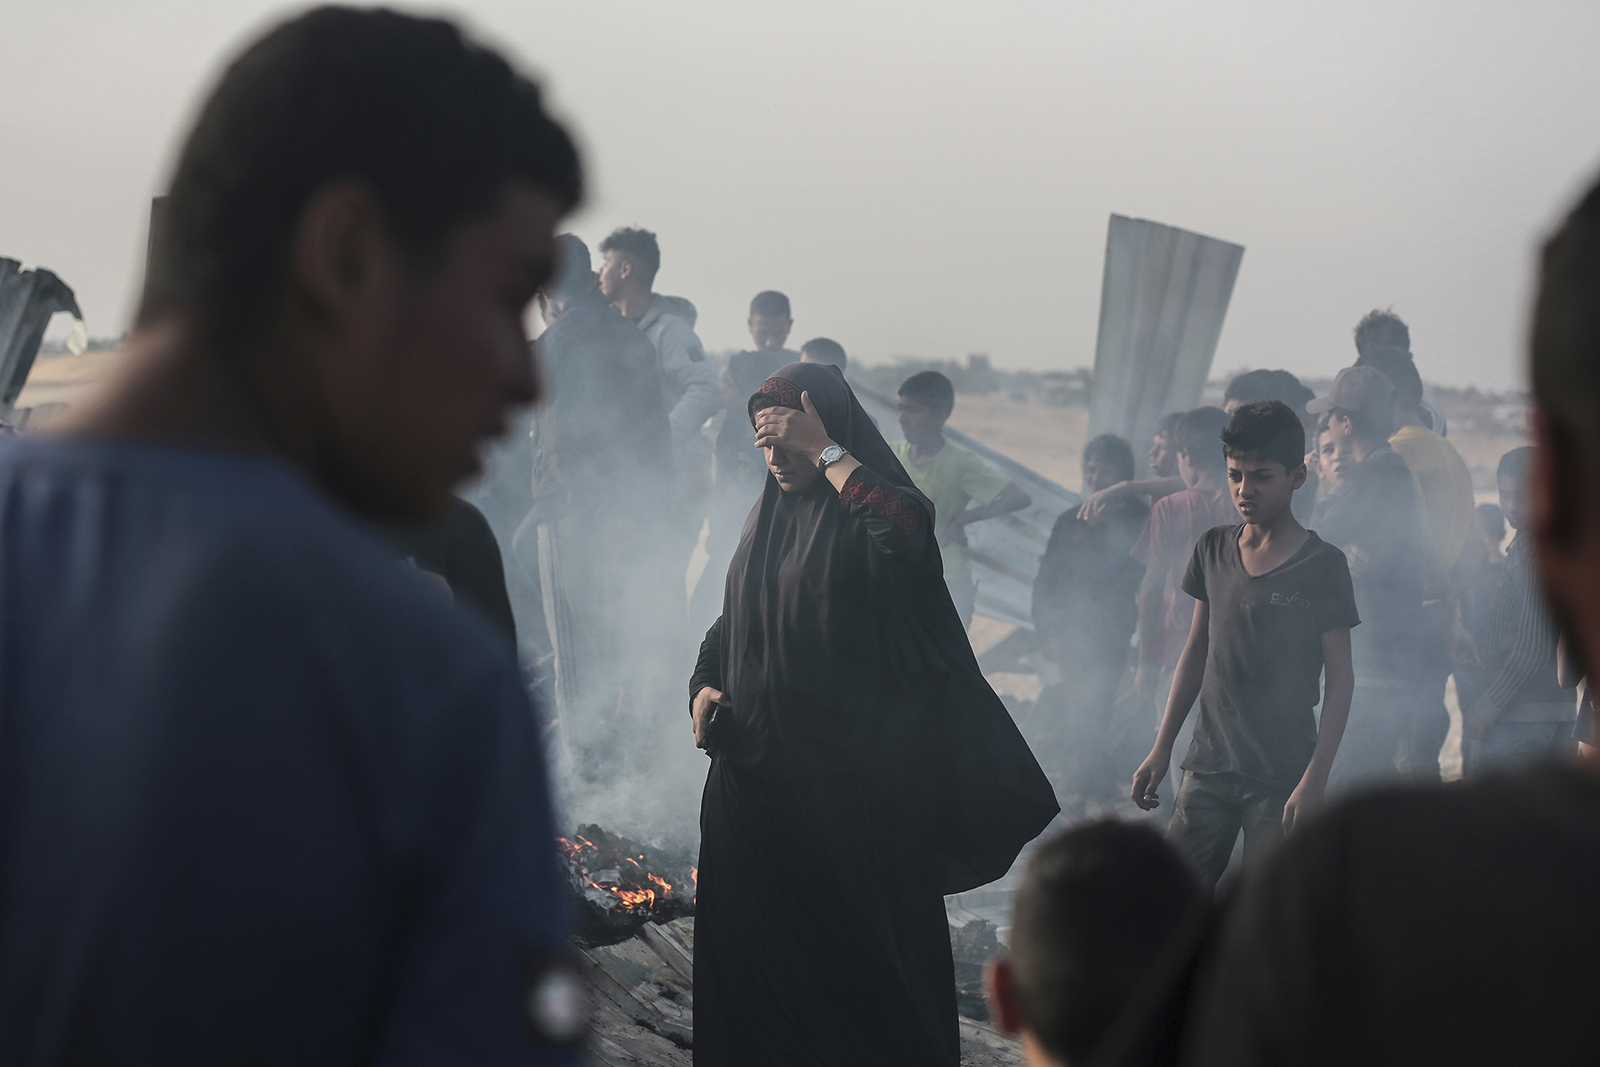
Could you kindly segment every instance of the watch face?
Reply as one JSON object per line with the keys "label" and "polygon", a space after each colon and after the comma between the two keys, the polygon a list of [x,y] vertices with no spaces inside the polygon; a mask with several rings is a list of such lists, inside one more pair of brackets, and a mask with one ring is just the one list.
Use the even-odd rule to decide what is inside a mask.
{"label": "watch face", "polygon": [[822,452],[820,457],[823,464],[828,464],[836,462],[842,458],[846,453],[842,446],[835,445],[827,448]]}

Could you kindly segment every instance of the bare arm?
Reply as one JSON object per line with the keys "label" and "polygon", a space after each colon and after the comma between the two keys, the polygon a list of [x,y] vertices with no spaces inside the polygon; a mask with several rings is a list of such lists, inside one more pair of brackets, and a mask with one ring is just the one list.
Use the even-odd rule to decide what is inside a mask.
{"label": "bare arm", "polygon": [[1117,498],[1129,495],[1147,495],[1155,499],[1183,490],[1186,486],[1181,477],[1170,477],[1121,482],[1091,494],[1080,506],[1078,517],[1091,524],[1098,522],[1106,507]]}
{"label": "bare arm", "polygon": [[1573,654],[1567,635],[1563,632],[1558,639],[1557,654],[1558,684],[1564,689],[1575,689],[1583,680],[1583,668],[1580,660]]}
{"label": "bare arm", "polygon": [[1340,627],[1322,633],[1325,680],[1323,701],[1315,749],[1301,780],[1286,803],[1283,820],[1285,831],[1292,830],[1300,820],[1321,806],[1329,776],[1349,718],[1354,681],[1349,627]]}
{"label": "bare arm", "polygon": [[[1156,643],[1163,610],[1167,568],[1151,567],[1146,570],[1139,589],[1137,604],[1137,626],[1138,640],[1136,665],[1138,681],[1142,688],[1147,685],[1147,673],[1156,669]],[[1147,692],[1141,695],[1149,696]]]}
{"label": "bare arm", "polygon": [[1027,492],[1013,482],[1009,482],[1001,492],[987,505],[967,509],[952,517],[946,528],[952,529],[1026,508],[1032,503],[1031,498]]}
{"label": "bare arm", "polygon": [[1209,646],[1209,602],[1197,600],[1191,627],[1191,631],[1179,660],[1156,740],[1151,752],[1137,770],[1133,780],[1132,799],[1141,809],[1150,810],[1160,805],[1155,791],[1168,772],[1175,741],[1201,689]]}

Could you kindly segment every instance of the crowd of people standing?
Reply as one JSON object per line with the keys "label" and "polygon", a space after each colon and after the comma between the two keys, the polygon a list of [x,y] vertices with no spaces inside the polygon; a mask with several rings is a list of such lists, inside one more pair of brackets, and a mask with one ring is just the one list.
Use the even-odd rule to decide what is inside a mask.
{"label": "crowd of people standing", "polygon": [[[1175,751],[1184,772],[1163,844],[1149,828],[1107,821],[1064,832],[1037,849],[1016,899],[1011,952],[990,969],[990,997],[997,1023],[1025,1037],[1031,1064],[1578,1063],[1593,1057],[1587,1028],[1570,1019],[1600,983],[1583,921],[1600,872],[1595,832],[1600,796],[1591,772],[1592,712],[1583,678],[1594,653],[1594,412],[1600,266],[1600,187],[1593,189],[1546,248],[1533,345],[1536,443],[1507,451],[1497,466],[1498,504],[1475,504],[1473,481],[1436,408],[1425,404],[1405,325],[1390,311],[1372,312],[1356,328],[1358,358],[1317,398],[1284,371],[1252,372],[1229,384],[1224,409],[1199,409],[1163,423],[1150,453],[1153,478],[1100,485],[1101,455],[1114,451],[1126,471],[1127,442],[1097,440],[1085,454],[1086,504],[1060,520],[1051,550],[1098,522],[1111,543],[1119,506],[1154,497],[1135,556],[1147,564],[1138,609],[1136,694],[1147,659],[1146,597],[1160,595],[1167,619],[1189,619],[1173,675],[1157,685],[1164,708],[1153,749],[1133,776],[1132,800],[1152,811]],[[1173,488],[1160,465],[1175,444],[1185,491],[1219,489],[1216,514],[1196,514],[1169,556],[1148,551]],[[1460,709],[1462,787],[1441,787],[1446,685],[1452,678]],[[1061,560],[1041,570],[1035,616],[1051,620],[1071,572]],[[1244,862],[1237,884],[1211,903],[1242,830]],[[1178,734],[1198,702],[1193,739],[1180,746]],[[1192,454],[1200,448],[1212,454],[1209,484]],[[1183,567],[1177,591],[1164,577]]]}
{"label": "crowd of people standing", "polygon": [[[544,745],[551,726],[576,776],[639,774],[670,727],[707,754],[693,975],[697,1064],[957,1063],[960,1056],[945,896],[997,880],[1060,811],[1050,781],[972,654],[966,527],[1029,506],[1028,495],[944,435],[955,393],[939,375],[913,375],[898,392],[903,444],[891,447],[849,386],[844,348],[823,337],[788,351],[789,301],[764,291],[751,304],[752,348],[715,373],[686,302],[654,292],[661,251],[648,231],[621,229],[590,251],[558,230],[586,187],[576,146],[530,81],[448,22],[379,9],[317,7],[267,30],[224,68],[179,152],[121,376],[58,423],[0,446],[0,1059],[9,1064],[579,1064],[587,1031],[568,935]],[[1086,499],[1057,522],[1034,589],[1037,647],[1062,673],[1062,715],[1105,715],[1125,688],[1156,740],[1133,776],[1131,800],[1152,811],[1180,746],[1183,774],[1164,841],[1150,824],[1094,823],[1040,843],[1017,892],[1008,954],[989,971],[995,1017],[1036,1064],[1590,1063],[1600,954],[1587,919],[1600,877],[1600,779],[1569,757],[1591,738],[1571,696],[1600,654],[1600,202],[1595,186],[1545,245],[1533,326],[1534,444],[1502,457],[1496,508],[1474,507],[1470,477],[1423,393],[1403,322],[1381,311],[1357,326],[1357,358],[1319,398],[1281,370],[1231,382],[1224,403],[1162,420],[1140,480],[1129,441],[1098,437],[1083,452]],[[542,406],[474,510],[452,492],[481,468],[480,450],[546,392]],[[687,561],[703,527],[715,549],[698,654],[684,631]],[[541,721],[512,653],[514,631],[539,625],[550,721]],[[1466,784],[1440,786],[1445,684],[1462,699]],[[538,299],[545,378],[529,357],[525,315]],[[1212,901],[1241,832],[1247,860],[1234,887]],[[537,618],[518,617],[506,581],[537,587]],[[502,575],[492,530],[511,520],[512,572]]]}
{"label": "crowd of people standing", "polygon": [[[1502,552],[1505,528],[1520,532],[1531,449],[1516,448],[1499,466],[1500,504],[1493,514],[1480,511],[1466,464],[1424,394],[1407,326],[1393,311],[1373,311],[1355,327],[1356,357],[1320,398],[1283,369],[1242,373],[1225,388],[1222,404],[1169,414],[1154,430],[1146,475],[1136,471],[1133,444],[1109,433],[1087,443],[1082,458],[1084,502],[1059,516],[1039,564],[1033,595],[1034,648],[1053,673],[1026,727],[1058,789],[1118,752],[1114,739],[1144,730],[1154,746],[1134,777],[1132,799],[1158,809],[1159,790],[1174,762],[1180,777],[1165,832],[1201,898],[1210,897],[1233,862],[1239,838],[1250,867],[1328,802],[1388,783],[1441,783],[1451,678],[1462,713],[1461,767],[1469,777],[1575,752],[1576,671],[1559,672],[1556,630],[1535,581],[1528,539],[1519,536]],[[648,474],[662,498],[665,556],[613,546],[591,557],[595,579],[635,567],[679,575],[702,521],[709,564],[689,599],[694,618],[712,623],[691,689],[698,742],[719,756],[701,816],[709,889],[706,1001],[732,1021],[727,1031],[708,1023],[707,1063],[718,1046],[735,1060],[784,1019],[763,1015],[770,1003],[739,1021],[741,970],[717,916],[741,891],[718,891],[730,872],[771,871],[782,862],[747,850],[761,827],[788,841],[802,865],[815,873],[843,861],[868,901],[874,863],[835,840],[793,847],[807,837],[791,812],[815,808],[810,794],[761,799],[742,770],[798,756],[792,708],[787,719],[772,695],[729,697],[730,627],[753,627],[764,643],[769,687],[773,635],[793,627],[797,610],[751,598],[750,539],[769,540],[795,518],[759,501],[807,494],[811,464],[762,455],[762,404],[803,408],[798,395],[829,397],[819,417],[832,432],[853,403],[834,395],[844,383],[844,350],[825,337],[786,349],[793,318],[785,295],[766,290],[750,306],[751,349],[729,357],[709,416],[696,385],[716,377],[693,331],[693,305],[651,291],[660,256],[652,234],[622,229],[601,244],[604,265],[591,271],[582,242],[562,237],[571,283],[639,353],[633,369],[609,365],[598,347],[569,357],[562,305],[544,304],[549,330],[540,343],[557,395],[534,426],[536,469],[559,462],[560,442],[540,426],[575,408],[592,435],[573,441],[588,459],[610,450],[609,492],[638,473],[622,473],[645,452],[674,465]],[[976,589],[966,551],[965,527],[1031,505],[1028,493],[942,432],[957,402],[949,378],[935,371],[913,374],[898,389],[900,440],[872,465],[878,519],[924,515],[960,630],[971,625]],[[630,687],[614,671],[587,707],[567,706],[562,654],[589,655],[580,631],[551,630],[562,720],[615,721]],[[803,1004],[820,960],[843,947],[774,945],[768,968],[789,975],[791,1004]],[[640,379],[639,333],[655,345],[656,375],[629,405],[608,389],[561,386],[570,360],[597,384]],[[849,760],[821,758],[806,779],[913,826],[860,783],[836,777]],[[855,502],[868,542],[903,562],[915,519],[874,528],[867,495]],[[762,559],[776,588],[820,563],[810,556]],[[628,434],[666,422],[671,446],[637,444]],[[846,456],[882,441],[857,418]],[[637,621],[641,596],[627,594],[628,578],[612,594]],[[814,573],[811,612],[825,618],[829,601]],[[830,647],[822,638],[790,633],[781,643]],[[684,605],[665,595],[660,627]],[[838,372],[820,377],[803,364],[829,364]],[[897,701],[879,701],[880,727]]]}
{"label": "crowd of people standing", "polygon": [[[1351,632],[1354,684],[1350,722],[1328,784],[1334,794],[1381,781],[1438,781],[1449,721],[1445,698],[1451,677],[1463,716],[1462,762],[1466,773],[1573,748],[1577,701],[1555,677],[1555,632],[1530,575],[1527,538],[1516,539],[1501,553],[1505,524],[1519,531],[1528,451],[1515,449],[1500,462],[1500,536],[1483,535],[1471,473],[1447,435],[1443,414],[1425,401],[1406,324],[1391,311],[1373,311],[1356,327],[1357,359],[1337,375],[1329,395],[1318,399],[1288,371],[1250,371],[1229,382],[1221,407],[1174,413],[1159,424],[1150,451],[1149,477],[1133,477],[1130,444],[1109,434],[1090,443],[1084,454],[1084,505],[1059,518],[1034,586],[1034,615],[1040,650],[1049,662],[1072,664],[1040,716],[1088,723],[1073,738],[1092,736],[1119,714],[1113,694],[1119,686],[1135,707],[1164,709],[1197,603],[1181,582],[1196,544],[1213,526],[1241,526],[1236,487],[1221,441],[1230,419],[1251,403],[1278,401],[1298,417],[1305,441],[1303,484],[1292,494],[1291,515],[1346,557],[1360,622]],[[1088,663],[1056,635],[1066,618],[1081,619],[1103,647]],[[1185,735],[1174,740],[1180,758],[1190,751],[1188,716]],[[1134,593],[1102,587],[1110,580],[1138,586]],[[1117,457],[1109,478],[1106,455]]]}

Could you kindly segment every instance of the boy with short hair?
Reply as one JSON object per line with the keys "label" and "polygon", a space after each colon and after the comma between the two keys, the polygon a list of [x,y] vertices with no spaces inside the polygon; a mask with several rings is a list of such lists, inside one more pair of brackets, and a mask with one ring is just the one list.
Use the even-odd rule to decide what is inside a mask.
{"label": "boy with short hair", "polygon": [[[1058,516],[1039,563],[1032,590],[1032,615],[1038,652],[1055,669],[1047,687],[1039,694],[1031,721],[1030,741],[1048,769],[1074,780],[1074,791],[1087,793],[1091,776],[1115,791],[1121,772],[1102,757],[1124,726],[1113,712],[1115,698],[1125,676],[1136,619],[1137,593],[1144,570],[1131,554],[1150,510],[1140,497],[1130,496],[1117,499],[1100,523],[1088,524],[1072,508]],[[1085,494],[1133,475],[1134,452],[1128,441],[1108,432],[1088,442],[1082,457],[1082,490]]]}
{"label": "boy with short hair", "polygon": [[1008,955],[990,962],[986,982],[991,1015],[1001,1032],[1021,1036],[1027,1067],[1060,1067],[1091,1062],[1124,1008],[1167,957],[1173,945],[1199,926],[1208,908],[1191,871],[1155,831],[1143,825],[1107,820],[1076,827],[1045,841],[1034,851],[1014,900]]}
{"label": "boy with short hair", "polygon": [[1078,517],[1092,525],[1102,521],[1107,509],[1115,502],[1129,496],[1146,497],[1152,503],[1172,493],[1180,492],[1186,487],[1178,473],[1176,427],[1186,413],[1181,411],[1165,414],[1157,424],[1148,454],[1150,478],[1135,480],[1131,476],[1125,480],[1087,494],[1077,510]]}
{"label": "boy with short hair", "polygon": [[1147,706],[1163,707],[1171,671],[1175,669],[1188,633],[1194,602],[1180,588],[1182,571],[1200,535],[1216,525],[1236,522],[1237,516],[1226,485],[1226,467],[1217,436],[1228,423],[1228,413],[1212,406],[1187,411],[1173,428],[1178,470],[1186,488],[1157,500],[1131,555],[1146,568],[1138,599],[1138,648],[1135,690]]}
{"label": "boy with short hair", "polygon": [[[1132,799],[1145,810],[1159,806],[1155,791],[1169,769],[1174,741],[1197,694],[1202,706],[1168,832],[1168,840],[1191,862],[1207,892],[1214,890],[1242,827],[1247,861],[1277,840],[1320,803],[1348,715],[1354,680],[1350,656],[1350,629],[1359,622],[1344,554],[1301,526],[1291,511],[1293,492],[1304,484],[1304,428],[1293,411],[1277,400],[1241,406],[1220,437],[1233,498],[1244,523],[1210,529],[1197,542],[1182,586],[1197,602],[1190,634],[1179,663],[1155,745],[1133,778]],[[1325,666],[1327,680],[1320,725],[1314,711]]]}
{"label": "boy with short hair", "polygon": [[1331,426],[1331,413],[1324,413],[1318,418],[1313,456],[1317,467],[1319,484],[1329,495],[1338,492],[1356,465],[1351,446],[1347,438]]}
{"label": "boy with short hair", "polygon": [[800,362],[829,364],[837,367],[842,375],[848,371],[848,356],[843,346],[836,341],[825,337],[818,337],[810,340],[803,345],[800,352]]}
{"label": "boy with short hair", "polygon": [[[1351,801],[1292,838],[1245,879],[1196,977],[1181,1038],[1185,1064],[1237,1067],[1297,1064],[1576,1064],[1595,1060],[1594,1005],[1600,998],[1600,959],[1591,933],[1600,860],[1600,777],[1592,766],[1546,765],[1441,789],[1398,790]],[[1543,587],[1581,662],[1600,665],[1600,331],[1600,191],[1594,186],[1543,249],[1532,331],[1533,430],[1537,441],[1524,536],[1535,539]]]}
{"label": "boy with short hair", "polygon": [[1170,412],[1161,418],[1154,433],[1148,455],[1148,466],[1153,479],[1163,479],[1177,476],[1177,464],[1176,429],[1185,412]]}
{"label": "boy with short hair", "polygon": [[946,440],[942,429],[953,410],[954,390],[950,379],[937,371],[923,371],[908,378],[899,389],[899,422],[906,439],[891,446],[920,491],[927,495],[935,506],[936,537],[942,552],[946,583],[965,627],[970,625],[975,605],[975,591],[968,554],[965,526],[1027,507],[1033,502],[1026,492],[971,451]]}

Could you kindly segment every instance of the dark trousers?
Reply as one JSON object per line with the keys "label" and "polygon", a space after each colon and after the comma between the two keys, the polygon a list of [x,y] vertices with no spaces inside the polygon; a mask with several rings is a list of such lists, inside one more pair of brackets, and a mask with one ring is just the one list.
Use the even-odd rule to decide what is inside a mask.
{"label": "dark trousers", "polygon": [[1447,665],[1440,669],[1424,670],[1424,680],[1419,687],[1417,700],[1413,706],[1399,753],[1397,768],[1403,776],[1420,784],[1437,784],[1441,779],[1440,755],[1449,727],[1449,715],[1444,701],[1449,669]]}
{"label": "dark trousers", "polygon": [[[1326,796],[1337,799],[1356,791],[1409,779],[1439,782],[1438,752],[1443,735],[1436,740],[1430,726],[1434,712],[1442,718],[1445,713],[1431,684],[1394,679],[1376,679],[1364,682],[1356,680],[1348,722],[1331,771]],[[1422,759],[1412,761],[1415,753],[1423,753]]]}
{"label": "dark trousers", "polygon": [[1182,778],[1166,838],[1191,865],[1207,894],[1212,893],[1229,862],[1237,837],[1243,831],[1246,862],[1252,862],[1260,852],[1282,840],[1284,807],[1292,789],[1268,784],[1231,772],[1188,772]]}
{"label": "dark trousers", "polygon": [[1573,726],[1570,720],[1551,722],[1496,722],[1482,739],[1463,739],[1463,776],[1470,777],[1545,762],[1569,760],[1574,756]]}

